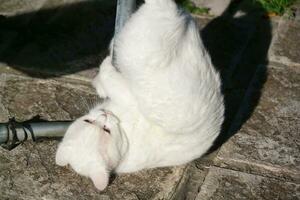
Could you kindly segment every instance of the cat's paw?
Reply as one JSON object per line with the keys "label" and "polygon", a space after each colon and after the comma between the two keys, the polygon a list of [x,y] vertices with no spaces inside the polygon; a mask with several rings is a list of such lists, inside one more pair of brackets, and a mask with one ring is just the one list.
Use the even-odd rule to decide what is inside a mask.
{"label": "cat's paw", "polygon": [[99,75],[100,73],[100,78],[102,81],[106,81],[104,80],[109,79],[111,74],[115,72],[116,69],[115,68],[112,64],[112,60],[111,56],[107,56],[103,61],[101,65],[100,66],[100,70]]}
{"label": "cat's paw", "polygon": [[97,91],[98,95],[102,98],[107,98],[108,96],[106,90],[104,86],[104,82],[108,80],[111,76],[112,70],[115,70],[113,66],[112,65],[112,61],[111,56],[107,56],[102,62],[99,68],[100,68],[99,72],[95,78],[93,79],[92,84]]}
{"label": "cat's paw", "polygon": [[100,97],[101,98],[107,98],[107,94],[103,86],[99,72],[98,75],[92,80],[92,84],[95,89],[96,89],[97,93]]}

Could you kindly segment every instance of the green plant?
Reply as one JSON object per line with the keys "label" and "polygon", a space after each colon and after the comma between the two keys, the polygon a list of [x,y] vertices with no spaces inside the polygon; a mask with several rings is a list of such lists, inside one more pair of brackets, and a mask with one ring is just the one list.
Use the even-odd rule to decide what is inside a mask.
{"label": "green plant", "polygon": [[270,13],[274,13],[278,15],[283,15],[284,13],[289,11],[289,6],[290,6],[297,0],[254,0],[261,4],[264,9],[268,12]]}
{"label": "green plant", "polygon": [[190,12],[194,14],[208,14],[209,10],[209,8],[203,8],[195,6],[196,5],[189,0],[176,0],[177,3],[185,9]]}

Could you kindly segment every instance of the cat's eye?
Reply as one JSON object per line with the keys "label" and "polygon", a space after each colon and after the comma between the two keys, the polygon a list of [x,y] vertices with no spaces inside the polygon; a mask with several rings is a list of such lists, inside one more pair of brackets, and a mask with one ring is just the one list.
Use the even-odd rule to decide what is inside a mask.
{"label": "cat's eye", "polygon": [[105,126],[104,125],[103,130],[109,134],[111,133],[110,129],[109,129]]}
{"label": "cat's eye", "polygon": [[82,121],[92,124],[94,122],[90,121],[92,120],[86,119]]}

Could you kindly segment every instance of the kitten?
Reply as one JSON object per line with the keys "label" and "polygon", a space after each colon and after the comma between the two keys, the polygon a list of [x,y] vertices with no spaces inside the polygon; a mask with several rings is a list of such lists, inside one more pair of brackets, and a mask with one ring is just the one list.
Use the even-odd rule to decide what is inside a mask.
{"label": "kitten", "polygon": [[[116,56],[116,67],[112,65],[111,56],[107,57],[101,64],[99,73],[93,81],[94,86],[101,97],[108,97],[104,103],[96,107],[87,115],[75,121],[68,130],[64,139],[58,150],[56,157],[58,164],[70,164],[78,173],[91,177],[98,189],[103,189],[108,183],[108,174],[112,169],[118,173],[134,172],[146,168],[169,166],[184,164],[203,155],[213,143],[220,131],[224,112],[223,97],[220,90],[220,79],[212,64],[199,36],[198,29],[193,20],[189,15],[180,10],[172,0],[146,0],[136,13],[134,13],[119,34],[114,39]],[[116,117],[120,120],[109,120],[107,125],[98,115],[105,112],[108,119]],[[101,138],[105,135],[104,126],[115,127],[110,130],[109,140]],[[72,150],[69,154],[59,150],[66,144]],[[102,121],[95,124],[83,123],[87,118],[91,121]],[[84,144],[79,141],[86,141],[87,134],[94,138]],[[86,169],[91,172],[98,169],[98,173],[85,173]],[[90,159],[95,163],[95,170]],[[96,145],[88,145],[88,142],[94,143]],[[77,154],[86,156],[76,156]]]}

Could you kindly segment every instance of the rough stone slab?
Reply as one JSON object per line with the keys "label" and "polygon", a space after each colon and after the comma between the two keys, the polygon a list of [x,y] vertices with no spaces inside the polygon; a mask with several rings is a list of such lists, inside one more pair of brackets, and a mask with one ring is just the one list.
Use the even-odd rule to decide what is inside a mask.
{"label": "rough stone slab", "polygon": [[173,197],[173,199],[178,200],[184,199],[185,200],[195,200],[199,190],[205,179],[209,170],[209,166],[211,165],[216,154],[216,152],[212,153],[204,156],[196,160],[188,165],[188,173],[185,173],[185,175],[183,178],[187,177],[185,183],[181,189],[182,190],[177,192],[178,195]]}
{"label": "rough stone slab", "polygon": [[32,1],[24,0],[8,0],[10,1],[4,0],[0,0],[0,15],[9,16],[10,16],[27,12],[39,10],[47,0],[30,0]]}
{"label": "rough stone slab", "polygon": [[181,180],[181,176],[185,171],[187,167],[166,168],[151,170],[147,170],[128,175],[119,175],[105,191],[101,192],[97,191],[90,180],[76,174],[69,168],[60,167],[55,165],[54,157],[58,141],[41,141],[43,142],[33,143],[28,142],[9,152],[0,148],[0,199],[11,200],[20,199],[20,200],[53,199],[63,200],[72,199],[90,199],[88,200],[97,199],[142,199],[146,200],[151,199],[170,199],[174,194],[175,189]]}
{"label": "rough stone slab", "polygon": [[257,91],[258,96],[261,93],[260,101],[251,117],[238,133],[231,138],[227,143],[222,146],[214,162],[215,165],[241,171],[288,180],[300,182],[300,139],[299,135],[300,119],[300,89],[299,85],[300,69],[286,66],[270,67],[267,80],[262,91]]}
{"label": "rough stone slab", "polygon": [[196,200],[239,200],[243,199],[248,200],[253,200],[262,199],[269,200],[273,199],[284,200],[296,200],[300,198],[300,184],[265,177],[241,172],[226,169],[215,167],[211,167],[203,185],[202,186]]}
{"label": "rough stone slab", "polygon": [[29,0],[8,0],[10,1],[4,0],[0,0],[0,15],[9,16],[32,12],[35,12],[41,9],[57,8],[58,7],[65,6],[69,4],[72,4],[86,2],[91,1],[89,0]]}
{"label": "rough stone slab", "polygon": [[91,86],[84,82],[78,82],[77,84],[57,81],[58,80],[49,80],[33,78],[4,73],[0,73],[0,100],[1,106],[7,115],[1,114],[1,121],[6,122],[11,117],[15,117],[16,119],[21,121],[30,119],[38,115],[43,119],[48,120],[71,120],[76,118],[87,112],[90,106],[98,101],[95,91]]}
{"label": "rough stone slab", "polygon": [[295,16],[293,17],[288,17],[287,15],[281,18],[279,24],[278,31],[276,35],[273,39],[272,44],[270,51],[269,56],[270,61],[275,62],[282,63],[288,65],[300,66],[300,53],[299,49],[300,43],[300,3],[296,4],[293,9]]}
{"label": "rough stone slab", "polygon": [[[89,179],[79,176],[69,168],[60,167],[55,165],[54,159],[58,141],[50,140],[41,140],[35,143],[28,141],[12,150],[8,151],[0,148],[0,200],[13,200],[18,199],[22,200],[53,199],[61,200],[74,199],[82,200],[103,199],[121,200],[126,199],[173,199],[186,193],[185,185],[189,179],[189,165],[177,167],[146,170],[137,173],[118,175],[108,188],[103,192],[97,191]],[[93,88],[84,81],[76,81],[74,78],[71,83],[65,80],[31,78],[14,74],[9,74],[2,72],[0,74],[0,122],[7,122],[9,117],[16,117],[16,119],[21,121],[30,119],[38,114],[43,120],[72,120],[86,113],[90,107],[99,101]]]}
{"label": "rough stone slab", "polygon": [[88,2],[92,0],[62,0],[64,1],[60,0],[46,0],[42,8],[42,9],[61,7],[72,4],[81,3]]}

